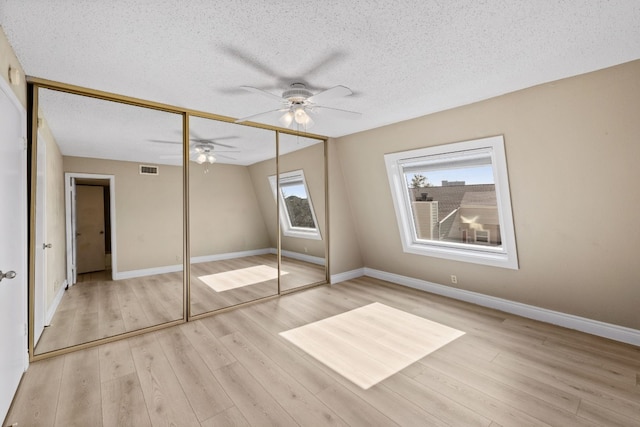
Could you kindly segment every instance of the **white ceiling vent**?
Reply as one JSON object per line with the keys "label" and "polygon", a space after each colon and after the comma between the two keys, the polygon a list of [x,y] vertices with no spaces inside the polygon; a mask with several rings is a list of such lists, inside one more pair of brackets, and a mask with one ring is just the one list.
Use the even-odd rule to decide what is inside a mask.
{"label": "white ceiling vent", "polygon": [[144,165],[139,165],[139,173],[142,175],[159,175],[159,168],[158,166]]}

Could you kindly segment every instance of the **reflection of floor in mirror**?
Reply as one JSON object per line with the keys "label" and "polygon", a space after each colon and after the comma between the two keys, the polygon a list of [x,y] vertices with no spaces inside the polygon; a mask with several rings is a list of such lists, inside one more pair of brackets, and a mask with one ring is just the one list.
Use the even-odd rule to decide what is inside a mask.
{"label": "reflection of floor in mirror", "polygon": [[35,350],[37,354],[135,330],[154,325],[182,318],[182,272],[170,273],[116,281],[100,279],[98,274],[90,273],[99,280],[88,281],[92,276],[84,275],[79,276],[80,281],[66,291],[49,326],[45,328]]}
{"label": "reflection of floor in mirror", "polygon": [[[221,273],[240,274],[250,268],[258,266],[267,267],[272,270],[277,269],[277,257],[272,254],[254,256],[194,264],[191,267],[191,313],[195,315],[236,305],[245,302],[277,294],[277,276],[264,276],[266,280],[256,282],[225,290],[216,291],[199,278]],[[281,269],[288,273],[281,276],[281,289],[285,291],[314,283],[325,282],[325,271],[324,266],[314,264],[285,257],[282,257]]]}
{"label": "reflection of floor in mirror", "polygon": [[[44,331],[36,347],[35,354],[42,353],[175,320],[182,318],[182,272],[164,274],[114,281],[110,280],[110,271],[80,274],[77,283],[66,291],[50,325]],[[277,282],[275,278],[239,288],[216,292],[199,280],[197,276],[202,276],[259,266],[277,267],[276,256],[271,254],[195,264],[191,266],[191,285],[192,315],[208,312],[277,294]],[[324,267],[283,257],[282,269],[290,273],[282,277],[282,289],[286,290],[312,283],[324,282]]]}

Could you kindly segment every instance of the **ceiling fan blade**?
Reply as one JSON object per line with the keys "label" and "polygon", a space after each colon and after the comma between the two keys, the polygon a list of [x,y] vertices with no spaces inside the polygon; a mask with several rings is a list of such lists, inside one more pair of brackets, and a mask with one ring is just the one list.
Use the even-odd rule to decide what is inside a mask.
{"label": "ceiling fan blade", "polygon": [[325,100],[352,95],[353,92],[348,88],[341,85],[336,86],[318,93],[308,98],[308,101],[315,103],[320,103],[325,101]]}
{"label": "ceiling fan blade", "polygon": [[286,109],[278,109],[260,113],[246,117],[235,120],[235,123],[241,123],[247,121],[252,121],[256,119],[262,118],[264,117],[265,118],[269,116],[275,115],[275,113],[280,113],[289,110],[285,108]]}
{"label": "ceiling fan blade", "polygon": [[148,141],[156,143],[173,144],[182,144],[182,142],[180,141],[173,141],[161,140],[149,139]]}
{"label": "ceiling fan blade", "polygon": [[276,100],[280,102],[285,102],[286,100],[282,98],[282,97],[255,87],[247,86],[241,86],[241,88],[247,91],[260,94],[274,100]]}
{"label": "ceiling fan blade", "polygon": [[362,113],[346,110],[329,107],[321,106],[314,106],[312,109],[313,112],[317,112],[322,114],[324,112],[333,114],[338,115],[344,118],[357,119],[361,118]]}
{"label": "ceiling fan blade", "polygon": [[200,138],[196,139],[191,140],[197,143],[208,144],[210,144],[215,145],[227,148],[238,148],[236,147],[231,145],[220,143],[213,139],[209,139]]}

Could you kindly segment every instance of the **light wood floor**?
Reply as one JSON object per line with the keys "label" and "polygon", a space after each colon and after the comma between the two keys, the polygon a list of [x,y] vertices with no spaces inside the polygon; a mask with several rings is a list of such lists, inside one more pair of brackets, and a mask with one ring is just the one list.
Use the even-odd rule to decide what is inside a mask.
{"label": "light wood floor", "polygon": [[[31,364],[4,425],[16,422],[21,426],[227,426],[234,425],[315,426],[338,425],[365,426],[583,426],[640,426],[640,348],[367,278],[362,278],[332,286],[321,286],[156,332]],[[366,391],[351,383],[280,337],[277,333],[372,303],[376,301],[460,330],[466,334]]]}
{"label": "light wood floor", "polygon": [[[81,274],[77,283],[66,291],[50,325],[46,327],[35,349],[36,355],[65,347],[177,320],[183,318],[183,272],[171,273],[114,281],[105,272]],[[191,269],[191,315],[204,313],[277,294],[277,279],[222,292],[216,292],[199,280],[198,276],[245,268],[257,265],[267,265],[277,269],[276,255],[267,254],[220,261],[192,264]],[[323,282],[325,278],[324,267],[318,265],[283,257],[282,269],[288,273],[281,278],[281,289],[288,290],[312,283]]]}

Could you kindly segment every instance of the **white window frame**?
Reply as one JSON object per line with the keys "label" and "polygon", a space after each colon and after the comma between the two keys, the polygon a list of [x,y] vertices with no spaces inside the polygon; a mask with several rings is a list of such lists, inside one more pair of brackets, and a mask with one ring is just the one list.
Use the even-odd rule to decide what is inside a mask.
{"label": "white window frame", "polygon": [[[386,154],[384,157],[394,206],[404,252],[427,256],[512,269],[518,269],[518,263],[510,195],[503,135],[423,148],[402,152]],[[493,171],[502,242],[501,247],[496,247],[463,243],[417,239],[412,217],[410,194],[404,174],[404,168],[414,160],[429,156],[433,156],[446,162],[448,157],[454,158],[472,150],[490,157]]]}
{"label": "white window frame", "polygon": [[269,176],[269,180],[274,197],[280,197],[280,220],[282,232],[285,236],[291,237],[321,240],[321,236],[310,193],[306,181],[303,170],[297,170],[286,172],[279,175],[280,184],[295,183],[302,183],[304,187],[314,223],[316,228],[310,228],[294,227],[291,222],[284,198],[281,191],[278,191],[278,187],[275,175]]}

